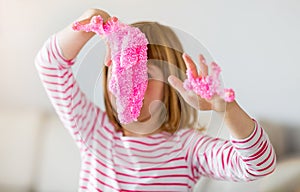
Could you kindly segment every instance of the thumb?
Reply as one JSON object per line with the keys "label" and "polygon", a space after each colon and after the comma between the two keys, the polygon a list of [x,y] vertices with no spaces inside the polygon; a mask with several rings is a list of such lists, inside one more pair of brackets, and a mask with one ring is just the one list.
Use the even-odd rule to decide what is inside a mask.
{"label": "thumb", "polygon": [[181,95],[184,95],[186,91],[183,86],[183,82],[179,79],[173,75],[170,75],[168,78],[168,82],[170,83],[172,87],[176,89]]}

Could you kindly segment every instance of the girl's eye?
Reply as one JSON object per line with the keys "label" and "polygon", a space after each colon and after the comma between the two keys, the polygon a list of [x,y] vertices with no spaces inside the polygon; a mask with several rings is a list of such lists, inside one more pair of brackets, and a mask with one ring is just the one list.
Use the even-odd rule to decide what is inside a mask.
{"label": "girl's eye", "polygon": [[148,78],[152,78],[151,74],[148,72]]}

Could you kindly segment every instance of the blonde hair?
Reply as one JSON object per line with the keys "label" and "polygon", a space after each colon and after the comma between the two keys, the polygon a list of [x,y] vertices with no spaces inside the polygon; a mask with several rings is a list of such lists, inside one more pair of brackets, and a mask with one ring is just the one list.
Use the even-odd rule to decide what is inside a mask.
{"label": "blonde hair", "polygon": [[[130,25],[140,29],[146,36],[149,42],[147,46],[148,50],[147,51],[148,60],[155,60],[154,65],[157,65],[163,72],[165,80],[169,75],[173,75],[184,81],[185,77],[186,66],[182,58],[183,50],[181,43],[173,30],[168,27],[155,22],[138,22]],[[198,116],[197,111],[186,103],[180,95],[176,93],[176,90],[169,85],[164,84],[164,97],[163,102],[165,105],[167,112],[167,118],[160,128],[162,131],[166,131],[173,134],[178,128],[187,127],[191,128],[197,126]],[[122,127],[117,118],[116,112],[114,111],[110,102],[107,90],[107,83],[108,67],[105,66],[105,69],[103,83],[104,93],[105,101],[104,99],[107,114],[110,121],[115,127],[117,131],[123,131]]]}

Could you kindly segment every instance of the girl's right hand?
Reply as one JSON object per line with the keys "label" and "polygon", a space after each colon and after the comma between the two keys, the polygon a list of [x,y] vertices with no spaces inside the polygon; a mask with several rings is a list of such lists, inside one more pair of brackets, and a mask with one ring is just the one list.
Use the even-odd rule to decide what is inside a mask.
{"label": "girl's right hand", "polygon": [[106,21],[107,23],[107,21],[110,17],[110,15],[106,12],[102,10],[93,8],[92,9],[88,9],[88,10],[84,12],[85,13],[76,20],[81,24],[88,24],[93,16],[95,16],[100,15],[102,18],[105,24]]}
{"label": "girl's right hand", "polygon": [[[106,12],[102,10],[98,9],[88,9],[78,20],[78,22],[81,24],[86,24],[90,23],[91,18],[94,16],[100,15],[102,17],[104,24],[110,17],[110,15]],[[107,49],[105,57],[105,64],[106,66],[110,66],[111,62],[110,47],[108,43],[106,43],[106,49]],[[92,32],[91,32],[89,33],[94,33]]]}
{"label": "girl's right hand", "polygon": [[[95,34],[94,32],[74,31],[72,28],[73,23],[64,29],[59,32],[58,31],[57,37],[59,41],[59,44],[62,50],[63,55],[65,59],[71,59],[75,58],[83,46],[85,45],[88,40],[92,38]],[[80,22],[81,24],[85,24],[89,23],[92,17],[95,16],[100,15],[103,19],[104,23],[107,22],[110,17],[110,15],[106,12],[102,10],[98,9],[89,9],[83,13],[76,21]]]}

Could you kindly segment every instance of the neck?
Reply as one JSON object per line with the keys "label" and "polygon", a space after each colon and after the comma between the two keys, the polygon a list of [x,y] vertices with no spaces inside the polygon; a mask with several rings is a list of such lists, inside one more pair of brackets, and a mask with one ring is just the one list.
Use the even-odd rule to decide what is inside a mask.
{"label": "neck", "polygon": [[125,129],[123,129],[123,136],[138,137],[144,137],[148,136],[162,132],[162,131],[161,129],[157,129],[157,130],[151,133],[142,134],[138,133],[135,133]]}

